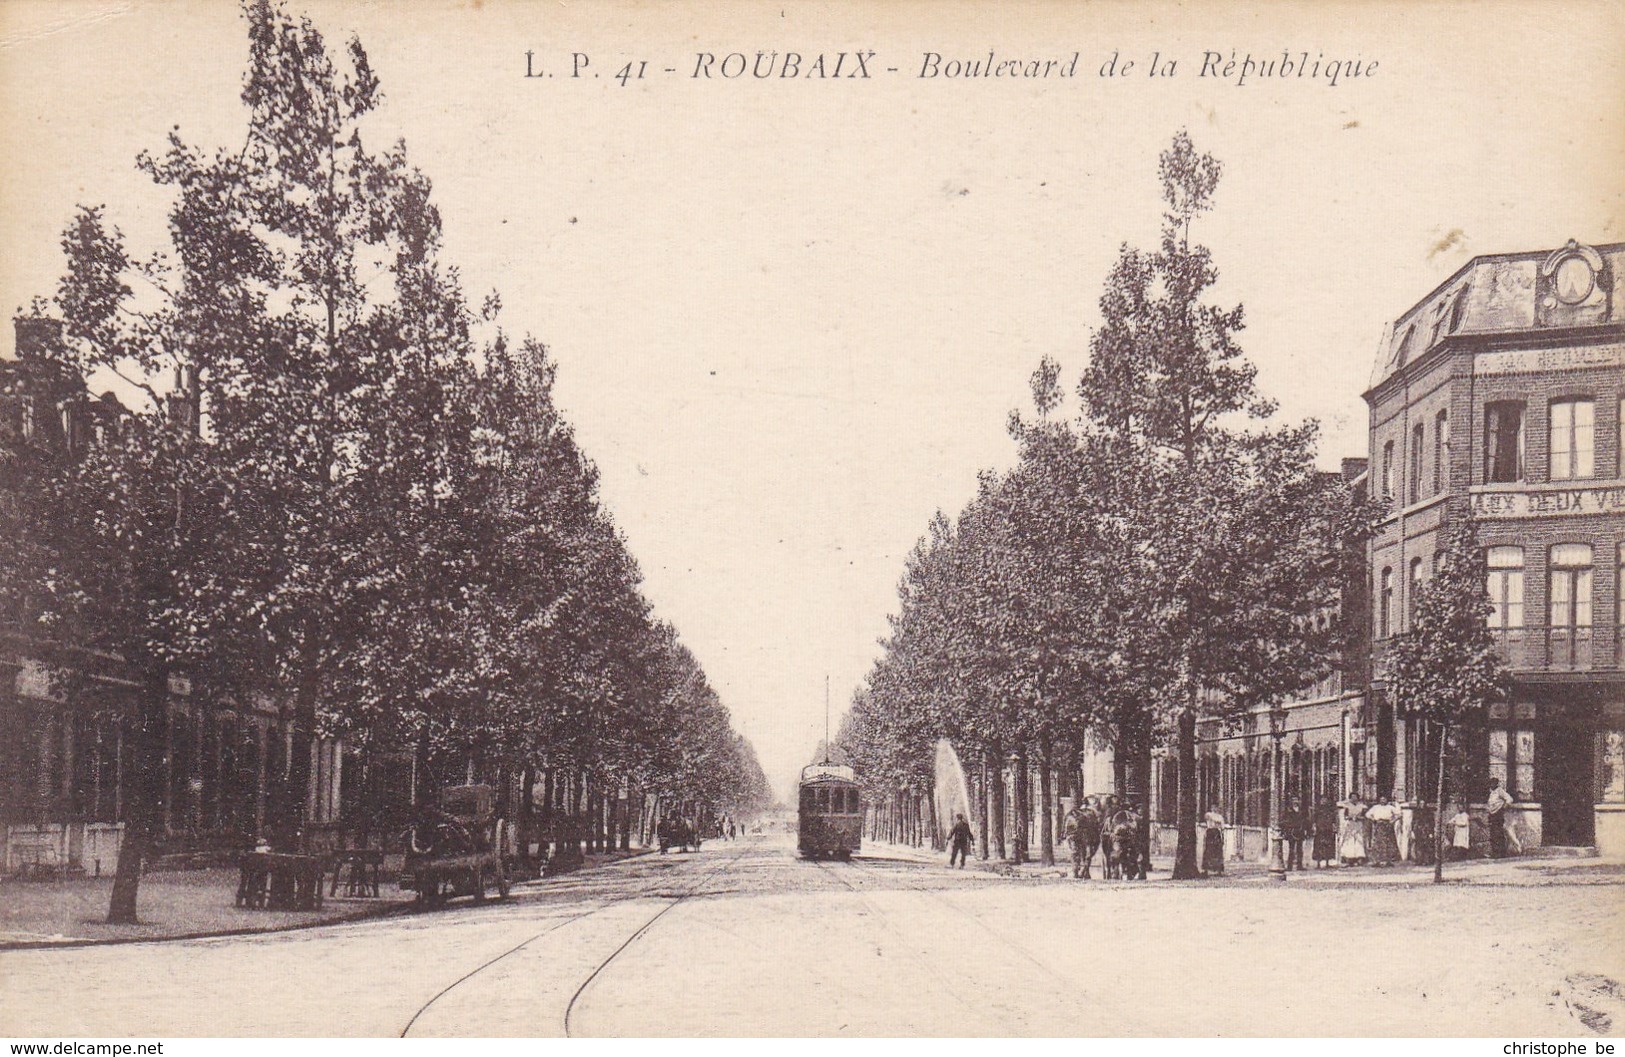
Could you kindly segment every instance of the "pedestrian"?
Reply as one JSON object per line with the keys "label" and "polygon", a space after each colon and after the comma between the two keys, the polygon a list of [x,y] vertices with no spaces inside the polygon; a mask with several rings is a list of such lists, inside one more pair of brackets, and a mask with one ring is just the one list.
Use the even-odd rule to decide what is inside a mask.
{"label": "pedestrian", "polygon": [[1469,813],[1463,804],[1452,814],[1451,821],[1453,832],[1451,847],[1452,858],[1457,860],[1467,858],[1471,852],[1471,821]]}
{"label": "pedestrian", "polygon": [[1203,816],[1204,837],[1201,862],[1202,870],[1209,875],[1224,875],[1224,828],[1227,822],[1215,804]]}
{"label": "pedestrian", "polygon": [[660,853],[664,855],[668,853],[674,839],[674,825],[672,819],[668,816],[662,816],[657,824],[656,830]]}
{"label": "pedestrian", "polygon": [[1300,871],[1304,870],[1304,846],[1307,828],[1305,814],[1301,799],[1295,796],[1290,798],[1282,814],[1281,825],[1282,839],[1286,846],[1286,867],[1288,871],[1295,869]]}
{"label": "pedestrian", "polygon": [[1395,824],[1400,816],[1399,807],[1388,798],[1380,798],[1365,812],[1369,828],[1369,856],[1371,865],[1375,867],[1388,867],[1394,864],[1399,855]]}
{"label": "pedestrian", "polygon": [[1491,858],[1505,858],[1508,850],[1508,844],[1506,824],[1507,818],[1506,809],[1513,803],[1513,799],[1498,778],[1492,778],[1490,791],[1486,800],[1488,832]]}
{"label": "pedestrian", "polygon": [[1338,805],[1342,813],[1342,827],[1339,837],[1338,857],[1344,866],[1364,865],[1368,858],[1367,823],[1366,817],[1367,805],[1358,793],[1351,793],[1349,797]]}
{"label": "pedestrian", "polygon": [[1313,834],[1312,857],[1317,862],[1317,869],[1324,869],[1337,859],[1336,840],[1338,825],[1338,810],[1328,794],[1321,800],[1314,813],[1313,822]]}
{"label": "pedestrian", "polygon": [[965,865],[972,842],[972,831],[963,814],[956,814],[956,821],[949,834],[950,852],[950,867],[954,867],[956,858],[958,867],[963,869]]}

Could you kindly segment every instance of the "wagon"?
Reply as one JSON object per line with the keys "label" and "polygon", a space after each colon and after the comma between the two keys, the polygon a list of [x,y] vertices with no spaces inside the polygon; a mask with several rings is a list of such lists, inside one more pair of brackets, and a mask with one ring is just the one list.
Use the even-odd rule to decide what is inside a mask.
{"label": "wagon", "polygon": [[436,806],[421,810],[408,833],[408,848],[400,883],[401,890],[414,890],[420,903],[437,904],[452,896],[471,895],[477,901],[485,900],[490,886],[495,888],[499,898],[507,898],[510,884],[501,859],[501,820],[495,816],[493,789],[483,785],[465,785],[443,788]]}

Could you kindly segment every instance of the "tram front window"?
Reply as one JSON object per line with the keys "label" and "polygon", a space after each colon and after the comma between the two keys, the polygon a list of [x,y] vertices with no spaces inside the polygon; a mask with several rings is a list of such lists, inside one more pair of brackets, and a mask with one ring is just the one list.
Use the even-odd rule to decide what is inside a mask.
{"label": "tram front window", "polygon": [[815,810],[816,804],[816,796],[817,790],[813,787],[804,787],[801,791],[801,812],[811,812]]}

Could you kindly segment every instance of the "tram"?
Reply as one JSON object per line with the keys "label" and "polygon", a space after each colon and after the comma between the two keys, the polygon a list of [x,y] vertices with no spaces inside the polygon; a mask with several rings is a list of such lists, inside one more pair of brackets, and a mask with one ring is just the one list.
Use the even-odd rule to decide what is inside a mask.
{"label": "tram", "polygon": [[799,787],[798,845],[801,856],[812,859],[833,857],[846,860],[861,847],[862,811],[860,788],[850,767],[827,763],[810,765],[802,770]]}

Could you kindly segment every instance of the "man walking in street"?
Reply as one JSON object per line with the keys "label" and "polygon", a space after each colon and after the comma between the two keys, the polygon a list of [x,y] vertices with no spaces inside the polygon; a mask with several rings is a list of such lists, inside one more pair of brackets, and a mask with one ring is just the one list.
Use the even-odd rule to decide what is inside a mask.
{"label": "man walking in street", "polygon": [[959,868],[964,868],[972,842],[972,831],[963,814],[957,814],[955,824],[949,833],[950,853],[950,868],[955,865],[956,857]]}
{"label": "man walking in street", "polygon": [[1506,810],[1513,802],[1513,798],[1502,786],[1500,779],[1492,778],[1490,791],[1486,799],[1488,833],[1489,837],[1491,857],[1497,859],[1507,856]]}

